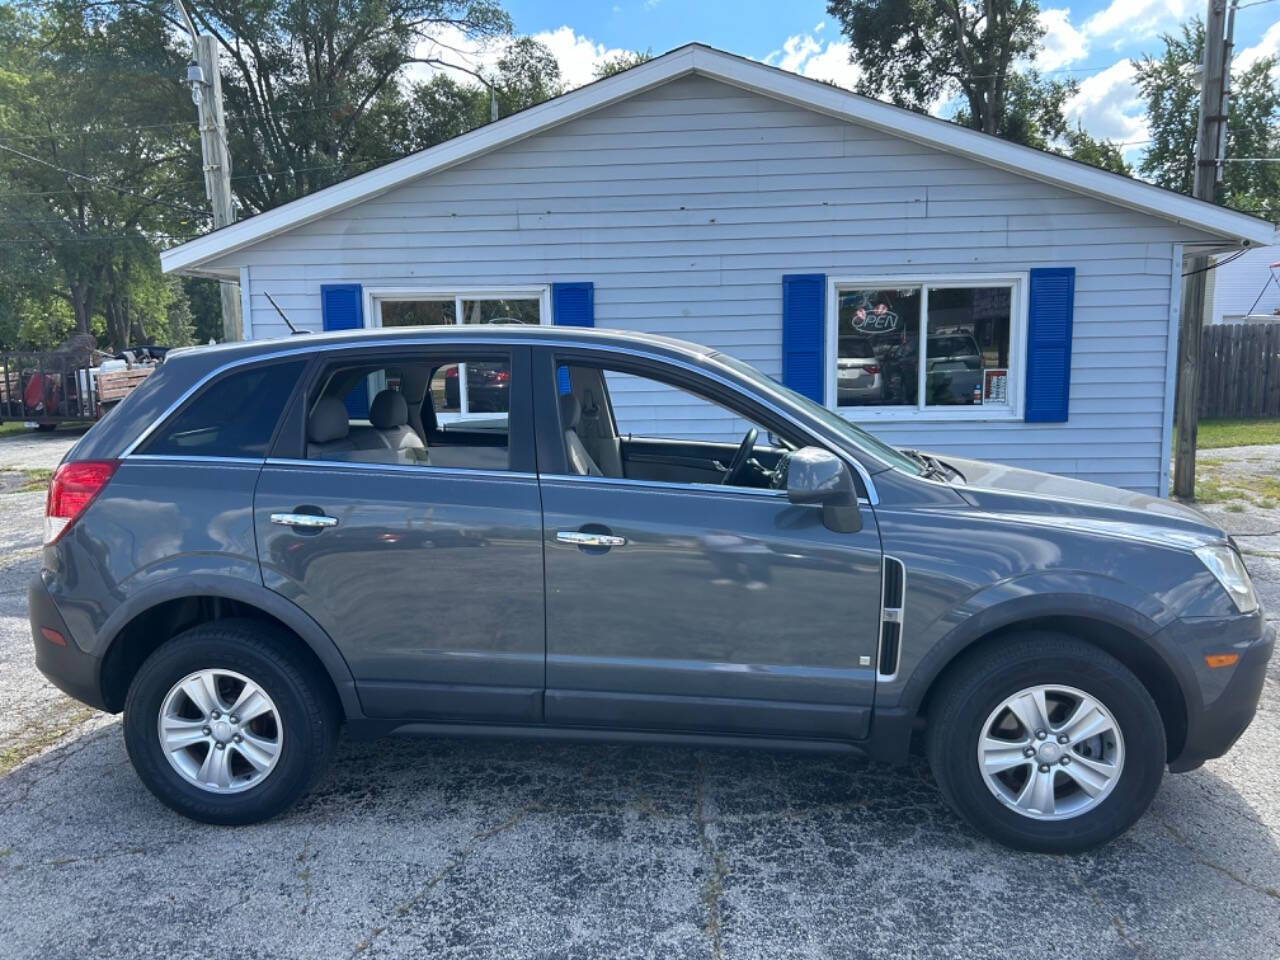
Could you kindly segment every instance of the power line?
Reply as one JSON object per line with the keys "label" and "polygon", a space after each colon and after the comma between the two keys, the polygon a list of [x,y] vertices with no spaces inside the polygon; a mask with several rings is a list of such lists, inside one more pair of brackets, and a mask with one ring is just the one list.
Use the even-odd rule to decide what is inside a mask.
{"label": "power line", "polygon": [[[271,170],[235,175],[230,178],[234,181],[253,180],[264,177],[333,169],[333,163],[302,167],[284,167]],[[13,197],[34,196],[51,196],[78,192],[71,190],[52,190],[50,191],[13,192],[0,194],[0,201]],[[346,161],[345,165],[360,165],[389,163],[404,158],[405,154],[385,157]],[[204,179],[172,182],[171,186],[190,186],[204,184]]]}
{"label": "power line", "polygon": [[60,245],[64,243],[84,243],[107,242],[117,243],[122,241],[139,239],[152,240],[170,240],[184,242],[197,238],[193,236],[182,236],[163,234],[129,235],[106,235],[66,238],[51,242],[41,239],[22,239],[0,238],[0,244],[17,245],[25,244],[46,245]]}
{"label": "power line", "polygon": [[1182,273],[1182,277],[1186,277],[1210,271],[1226,265],[1238,259],[1252,248],[1245,248],[1237,252],[1205,267],[1188,271]]}
{"label": "power line", "polygon": [[0,149],[32,162],[48,167],[67,176],[76,178],[101,187],[115,190],[153,204],[160,205],[178,211],[204,217],[209,215],[184,204],[176,204],[150,197],[126,187],[66,169],[50,162],[23,152],[1,143]]}

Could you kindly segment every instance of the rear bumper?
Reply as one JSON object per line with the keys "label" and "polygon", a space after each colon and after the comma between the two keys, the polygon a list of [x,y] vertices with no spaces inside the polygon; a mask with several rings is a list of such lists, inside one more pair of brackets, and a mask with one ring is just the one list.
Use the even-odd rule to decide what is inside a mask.
{"label": "rear bumper", "polygon": [[[97,709],[108,710],[101,684],[101,659],[84,652],[72,637],[45,584],[41,575],[37,574],[30,583],[28,590],[30,620],[37,667],[53,683],[70,696]],[[42,632],[47,629],[62,637],[64,642],[60,644],[48,639]]]}
{"label": "rear bumper", "polygon": [[[1261,696],[1268,664],[1276,642],[1276,625],[1263,623],[1259,617],[1224,621],[1181,621],[1182,643],[1198,662],[1193,665],[1198,682],[1187,694],[1187,732],[1183,748],[1169,762],[1170,772],[1183,772],[1197,768],[1207,760],[1219,757],[1227,753],[1251,723]],[[1240,653],[1240,660],[1231,668],[1209,669],[1203,662],[1204,653]]]}

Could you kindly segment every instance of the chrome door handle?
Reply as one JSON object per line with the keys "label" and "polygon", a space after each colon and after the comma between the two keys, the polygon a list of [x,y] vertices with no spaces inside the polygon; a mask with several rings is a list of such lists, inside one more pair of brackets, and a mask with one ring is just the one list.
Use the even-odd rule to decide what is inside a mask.
{"label": "chrome door handle", "polygon": [[556,535],[556,541],[571,544],[578,546],[607,547],[624,546],[627,542],[626,538],[621,536],[575,531],[559,531]]}
{"label": "chrome door handle", "polygon": [[340,522],[337,518],[325,515],[294,513],[272,513],[270,517],[270,523],[294,527],[312,528],[316,529],[334,527]]}

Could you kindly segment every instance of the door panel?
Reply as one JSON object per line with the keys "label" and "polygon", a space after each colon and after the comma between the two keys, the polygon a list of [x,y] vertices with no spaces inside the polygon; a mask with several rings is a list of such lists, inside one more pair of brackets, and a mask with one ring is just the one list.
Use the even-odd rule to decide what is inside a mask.
{"label": "door panel", "polygon": [[[835,534],[823,527],[821,508],[793,506],[777,492],[580,477],[542,477],[545,530],[548,642],[546,713],[547,722],[854,739],[866,736],[873,694],[880,605],[880,547],[873,512],[865,506],[861,533]],[[562,542],[556,534],[581,531],[623,538],[625,545],[602,547]]]}
{"label": "door panel", "polygon": [[[350,665],[366,712],[381,717],[535,722],[541,719],[545,642],[541,513],[537,480],[532,475],[410,467],[269,461],[260,476],[255,497],[255,525],[265,585],[297,603],[332,636]],[[316,513],[339,521],[328,528],[293,527],[270,521],[273,513]]]}
{"label": "door panel", "polygon": [[[695,482],[709,484],[720,484],[739,444],[683,441],[643,438],[627,438],[619,441],[625,478],[669,482]],[[774,469],[780,456],[780,451],[766,447],[762,439],[752,456],[767,469]]]}

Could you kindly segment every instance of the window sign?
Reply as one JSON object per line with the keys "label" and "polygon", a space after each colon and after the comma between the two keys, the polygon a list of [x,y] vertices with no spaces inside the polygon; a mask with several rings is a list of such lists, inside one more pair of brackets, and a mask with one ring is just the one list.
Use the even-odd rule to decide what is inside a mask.
{"label": "window sign", "polygon": [[922,284],[899,287],[837,287],[837,319],[836,398],[838,406],[941,408],[981,405],[1011,407],[1009,376],[1014,304],[1013,283],[960,285]]}

